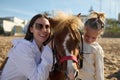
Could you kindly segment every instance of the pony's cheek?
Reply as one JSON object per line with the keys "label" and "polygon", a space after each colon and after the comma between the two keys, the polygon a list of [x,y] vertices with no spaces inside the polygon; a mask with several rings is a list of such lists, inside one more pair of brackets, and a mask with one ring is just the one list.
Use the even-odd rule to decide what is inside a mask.
{"label": "pony's cheek", "polygon": [[76,71],[78,68],[78,67],[76,63],[73,63],[73,66]]}
{"label": "pony's cheek", "polygon": [[79,55],[79,50],[80,49],[76,48],[75,49],[71,51],[71,54],[77,57],[78,53]]}

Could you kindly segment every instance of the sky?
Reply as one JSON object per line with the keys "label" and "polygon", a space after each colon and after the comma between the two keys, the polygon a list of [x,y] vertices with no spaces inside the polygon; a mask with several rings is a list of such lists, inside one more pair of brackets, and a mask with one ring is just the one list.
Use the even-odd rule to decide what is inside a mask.
{"label": "sky", "polygon": [[76,14],[81,13],[83,15],[88,15],[89,13],[90,7],[92,7],[94,11],[103,12],[105,13],[107,18],[119,19],[118,18],[118,13],[120,13],[120,0],[0,0],[0,17],[9,17],[13,16],[18,18],[26,20],[30,20],[33,16],[39,13],[46,12],[44,11],[50,12],[59,10],[69,13]]}

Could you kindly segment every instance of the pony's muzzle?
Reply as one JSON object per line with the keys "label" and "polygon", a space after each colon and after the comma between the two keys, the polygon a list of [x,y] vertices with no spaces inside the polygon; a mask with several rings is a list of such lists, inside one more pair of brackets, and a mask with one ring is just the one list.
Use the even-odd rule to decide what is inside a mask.
{"label": "pony's muzzle", "polygon": [[66,78],[68,79],[65,80],[76,80],[77,77],[79,73],[77,69],[76,71],[75,69],[74,76],[70,75],[69,76],[67,72],[64,74],[66,74]]}

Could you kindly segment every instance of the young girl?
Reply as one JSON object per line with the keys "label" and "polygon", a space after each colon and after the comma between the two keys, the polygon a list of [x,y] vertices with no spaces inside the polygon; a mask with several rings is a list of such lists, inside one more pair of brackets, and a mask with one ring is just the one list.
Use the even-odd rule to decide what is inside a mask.
{"label": "young girl", "polygon": [[84,45],[83,56],[83,66],[80,70],[79,77],[81,80],[104,80],[104,63],[103,59],[104,55],[102,47],[98,44],[97,40],[100,35],[102,34],[104,26],[104,22],[105,16],[103,13],[92,12],[90,15],[89,19],[85,22],[84,30],[84,34],[83,36],[84,40],[83,47]]}
{"label": "young girl", "polygon": [[46,16],[45,16],[41,14],[36,14],[31,20],[29,24],[27,32],[25,38],[23,39],[14,40],[12,43],[13,43],[13,47],[12,48],[9,52],[8,57],[8,59],[5,65],[2,73],[1,80],[47,80],[48,76],[49,76],[49,72],[51,69],[53,62],[52,50],[51,49],[48,45],[44,45],[44,44],[48,39],[50,35],[50,24]]}

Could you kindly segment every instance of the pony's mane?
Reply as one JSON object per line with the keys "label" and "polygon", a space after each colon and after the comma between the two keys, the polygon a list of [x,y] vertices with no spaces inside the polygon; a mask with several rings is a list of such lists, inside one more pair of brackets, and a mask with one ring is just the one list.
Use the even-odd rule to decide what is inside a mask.
{"label": "pony's mane", "polygon": [[81,17],[79,17],[75,15],[62,13],[58,13],[54,18],[56,20],[59,22],[60,22],[55,28],[55,32],[61,32],[59,31],[63,30],[64,27],[70,28],[74,31],[78,31],[78,28],[79,30],[82,26],[83,28],[83,24],[80,18]]}
{"label": "pony's mane", "polygon": [[79,29],[80,30],[83,26],[83,24],[80,18],[81,17],[79,17],[76,15],[68,14],[62,13],[58,13],[54,18],[55,20],[59,22],[57,26],[54,28],[54,32],[57,33],[61,32],[64,28],[68,28],[68,29],[72,31],[70,32],[72,32],[74,36],[72,36],[75,40],[75,38],[78,39],[80,42],[80,35],[81,37]]}

